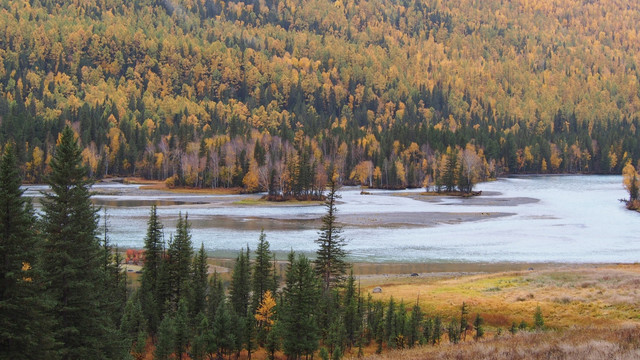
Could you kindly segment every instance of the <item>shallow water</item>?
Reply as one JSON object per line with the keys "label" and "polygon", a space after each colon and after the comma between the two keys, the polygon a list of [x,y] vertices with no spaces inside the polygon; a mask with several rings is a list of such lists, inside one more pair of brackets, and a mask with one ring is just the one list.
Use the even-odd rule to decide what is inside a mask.
{"label": "shallow water", "polygon": [[[361,219],[346,226],[343,233],[348,242],[347,248],[352,261],[441,263],[446,262],[635,262],[640,260],[640,213],[628,211],[618,199],[626,197],[620,176],[550,176],[538,177],[509,178],[477,185],[484,195],[473,198],[435,198],[419,196],[421,189],[396,192],[373,190],[371,195],[360,195],[359,188],[344,188],[338,210],[338,221],[343,214],[347,219],[355,217]],[[292,250],[313,254],[319,219],[325,213],[322,206],[292,206],[272,205],[242,206],[234,203],[239,200],[258,197],[254,195],[238,196],[171,194],[139,190],[137,185],[96,185],[95,202],[108,210],[111,241],[121,248],[142,248],[150,204],[157,203],[160,217],[165,225],[165,239],[169,238],[179,212],[187,213],[192,226],[193,243],[196,248],[202,243],[214,256],[234,256],[239,249],[247,245],[254,249],[261,229],[265,230],[272,249],[282,254]],[[377,220],[392,216],[402,219],[405,215],[409,224],[409,218],[433,217],[426,226],[388,224]],[[28,195],[37,197],[42,187],[29,187]],[[483,216],[497,213],[509,214],[501,217]],[[477,221],[465,221],[473,216]]]}

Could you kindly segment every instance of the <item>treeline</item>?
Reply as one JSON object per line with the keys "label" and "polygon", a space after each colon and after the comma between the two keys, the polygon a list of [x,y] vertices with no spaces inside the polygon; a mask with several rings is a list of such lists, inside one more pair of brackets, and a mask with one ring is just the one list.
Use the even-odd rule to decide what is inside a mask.
{"label": "treeline", "polygon": [[418,187],[437,183],[443,155],[472,147],[480,158],[480,178],[507,173],[620,173],[626,163],[640,160],[640,146],[636,134],[640,108],[637,28],[639,10],[636,4],[622,5],[611,1],[575,4],[571,1],[503,4],[492,0],[479,5],[469,0],[437,2],[371,0],[354,2],[306,1],[162,1],[138,0],[121,3],[109,1],[62,2],[38,0],[20,2],[1,0],[0,15],[0,144],[14,141],[22,172],[28,182],[41,182],[49,171],[58,133],[69,122],[80,136],[84,163],[89,166],[92,177],[135,176],[168,181],[171,186],[216,187],[241,187],[246,191],[268,191],[275,197],[314,197],[325,182],[327,170],[333,164],[342,182],[386,188]]}
{"label": "treeline", "polygon": [[[188,216],[179,216],[175,233],[165,245],[162,226],[155,207],[151,208],[144,248],[144,264],[138,286],[129,286],[117,250],[110,248],[106,221],[100,238],[97,210],[91,203],[87,172],[81,161],[81,149],[70,127],[66,127],[61,134],[51,163],[52,171],[47,179],[52,191],[44,196],[42,216],[36,217],[28,199],[23,197],[14,146],[9,145],[4,148],[0,163],[0,277],[2,282],[0,301],[0,358],[23,359],[144,359],[153,351],[153,359],[185,358],[198,359],[249,356],[257,351],[271,359],[282,354],[291,359],[318,356],[324,359],[340,359],[345,352],[361,355],[374,343],[378,353],[386,349],[439,343],[445,338],[454,343],[462,341],[473,331],[475,340],[484,335],[483,320],[479,314],[471,319],[468,306],[462,304],[460,315],[447,322],[440,315],[424,313],[417,302],[409,311],[405,303],[373,301],[371,296],[364,297],[345,259],[345,240],[336,221],[337,175],[330,178],[315,260],[290,252],[284,271],[280,271],[265,234],[261,233],[254,256],[248,247],[239,253],[228,283],[215,272],[211,276],[203,245],[196,253],[192,244]],[[533,328],[542,329],[545,322],[537,309]],[[527,323],[513,324],[511,332],[528,328]]]}

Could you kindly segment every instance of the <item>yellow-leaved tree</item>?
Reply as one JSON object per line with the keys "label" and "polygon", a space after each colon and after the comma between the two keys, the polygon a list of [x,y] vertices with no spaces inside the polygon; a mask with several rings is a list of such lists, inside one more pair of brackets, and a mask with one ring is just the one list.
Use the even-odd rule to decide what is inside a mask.
{"label": "yellow-leaved tree", "polygon": [[623,183],[630,195],[629,202],[631,207],[633,202],[638,201],[639,197],[640,179],[637,171],[630,161],[623,169],[622,173],[623,177]]}

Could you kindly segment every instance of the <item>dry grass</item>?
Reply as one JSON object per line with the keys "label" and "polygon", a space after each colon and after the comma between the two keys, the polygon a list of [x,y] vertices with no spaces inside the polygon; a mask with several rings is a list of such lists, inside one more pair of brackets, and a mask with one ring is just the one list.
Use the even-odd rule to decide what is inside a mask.
{"label": "dry grass", "polygon": [[[513,322],[525,321],[531,325],[534,310],[537,306],[541,306],[548,328],[563,329],[572,326],[596,325],[600,326],[617,325],[627,321],[640,319],[640,265],[613,265],[599,268],[589,267],[501,273],[451,277],[383,277],[363,278],[362,283],[363,290],[370,293],[374,298],[386,301],[392,296],[398,301],[403,300],[405,304],[412,304],[419,299],[420,304],[429,313],[449,317],[457,314],[463,301],[470,305],[471,314],[479,313],[484,317],[490,330],[494,331],[499,327],[505,328]],[[370,291],[376,286],[380,286],[384,289],[382,294],[374,294]]]}
{"label": "dry grass", "polygon": [[477,342],[469,341],[456,345],[446,344],[438,346],[427,346],[395,351],[388,351],[380,355],[372,355],[365,358],[370,360],[401,359],[407,360],[420,359],[488,359],[496,360],[505,359],[513,360],[524,359],[581,359],[585,360],[594,359],[640,359],[640,327],[636,325],[625,325],[615,329],[590,327],[586,328],[574,328],[563,331],[534,333],[522,332],[515,335],[507,335],[489,338]]}

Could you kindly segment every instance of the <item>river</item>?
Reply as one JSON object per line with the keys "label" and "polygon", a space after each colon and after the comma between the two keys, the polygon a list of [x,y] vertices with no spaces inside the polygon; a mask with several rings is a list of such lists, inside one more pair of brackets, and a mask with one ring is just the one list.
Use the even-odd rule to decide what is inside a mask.
{"label": "river", "polygon": [[[338,220],[344,222],[344,234],[350,261],[439,263],[448,262],[546,262],[590,263],[635,262],[640,260],[640,213],[628,211],[618,199],[627,197],[619,176],[585,176],[578,175],[505,178],[477,185],[483,194],[475,198],[431,197],[420,195],[421,189],[398,191],[370,190],[371,195],[361,195],[358,187],[343,188],[338,209]],[[175,194],[140,189],[139,185],[99,184],[94,186],[96,203],[107,210],[110,240],[121,248],[142,248],[150,204],[157,203],[159,216],[165,225],[164,233],[167,240],[175,230],[174,225],[179,213],[187,214],[192,226],[192,239],[195,249],[202,243],[212,256],[232,257],[245,245],[255,248],[261,228],[265,230],[272,249],[282,257],[291,250],[312,255],[316,248],[319,220],[326,210],[320,205],[254,204],[259,195],[219,195]],[[28,185],[26,194],[37,198],[45,187]]]}

